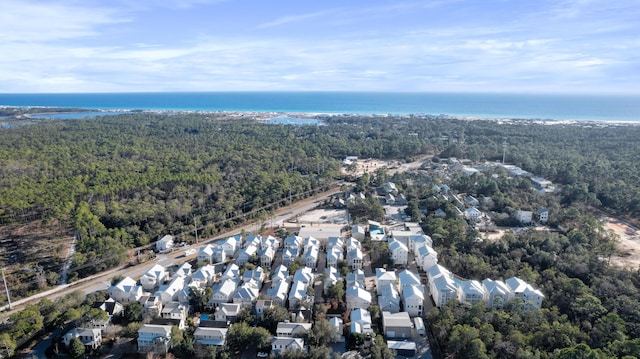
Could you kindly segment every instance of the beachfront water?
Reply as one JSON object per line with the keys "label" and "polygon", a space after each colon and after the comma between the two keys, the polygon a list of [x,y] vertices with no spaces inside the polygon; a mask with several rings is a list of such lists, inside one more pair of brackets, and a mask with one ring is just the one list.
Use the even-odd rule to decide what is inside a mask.
{"label": "beachfront water", "polygon": [[123,109],[156,110],[209,111],[282,112],[287,113],[342,113],[365,114],[422,114],[488,118],[510,118],[574,120],[621,121],[640,121],[640,95],[631,96],[599,95],[556,95],[500,94],[438,93],[374,93],[352,92],[201,92],[197,93],[121,93],[99,94],[0,94],[0,106],[37,106],[110,110]]}

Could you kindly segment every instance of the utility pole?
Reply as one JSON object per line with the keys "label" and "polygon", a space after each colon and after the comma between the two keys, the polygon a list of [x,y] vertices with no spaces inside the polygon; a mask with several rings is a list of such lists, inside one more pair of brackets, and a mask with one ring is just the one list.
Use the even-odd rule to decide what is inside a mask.
{"label": "utility pole", "polygon": [[12,310],[12,306],[10,298],[9,290],[6,282],[5,273],[5,268],[3,268],[2,271],[2,276],[4,284],[6,295],[7,297],[9,310]]}
{"label": "utility pole", "polygon": [[505,163],[506,155],[507,143],[506,138],[503,143],[503,152],[502,165],[506,164]]}
{"label": "utility pole", "polygon": [[196,220],[195,214],[194,213],[193,218],[195,233],[195,241],[197,245],[198,242],[198,236]]}

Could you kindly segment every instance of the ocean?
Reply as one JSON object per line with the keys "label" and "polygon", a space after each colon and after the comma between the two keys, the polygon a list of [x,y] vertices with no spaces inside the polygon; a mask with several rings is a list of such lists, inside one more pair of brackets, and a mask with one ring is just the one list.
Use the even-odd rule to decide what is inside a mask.
{"label": "ocean", "polygon": [[295,113],[367,114],[422,114],[477,118],[505,118],[559,120],[616,121],[640,122],[640,95],[570,95],[454,93],[391,93],[369,92],[180,92],[176,93],[95,93],[61,94],[0,94],[0,106],[33,106],[111,110],[134,110],[217,111]]}

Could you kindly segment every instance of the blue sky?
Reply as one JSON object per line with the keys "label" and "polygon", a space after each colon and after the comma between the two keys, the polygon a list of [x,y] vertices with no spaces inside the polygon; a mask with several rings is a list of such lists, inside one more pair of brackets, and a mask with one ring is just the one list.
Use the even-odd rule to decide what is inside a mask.
{"label": "blue sky", "polygon": [[640,1],[582,0],[452,0],[440,1],[384,0],[318,1],[250,0],[2,0],[0,10],[0,92],[127,92],[150,91],[353,91],[575,93],[640,93]]}

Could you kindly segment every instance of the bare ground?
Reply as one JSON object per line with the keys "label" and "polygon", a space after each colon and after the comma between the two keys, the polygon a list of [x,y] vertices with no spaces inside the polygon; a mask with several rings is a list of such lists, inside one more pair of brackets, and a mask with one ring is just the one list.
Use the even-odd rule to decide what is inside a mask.
{"label": "bare ground", "polygon": [[619,236],[618,249],[618,255],[611,258],[611,265],[623,267],[634,270],[636,269],[640,269],[640,231],[635,227],[630,224],[611,217],[605,217],[605,227],[614,231]]}
{"label": "bare ground", "polygon": [[433,154],[426,154],[411,162],[402,163],[397,160],[384,160],[369,158],[371,159],[358,159],[355,163],[355,171],[349,171],[344,167],[341,168],[342,174],[351,175],[358,177],[366,173],[373,173],[377,170],[382,168],[386,169],[389,174],[392,175],[397,172],[401,172],[413,169],[418,169],[426,161],[430,160],[433,156]]}

